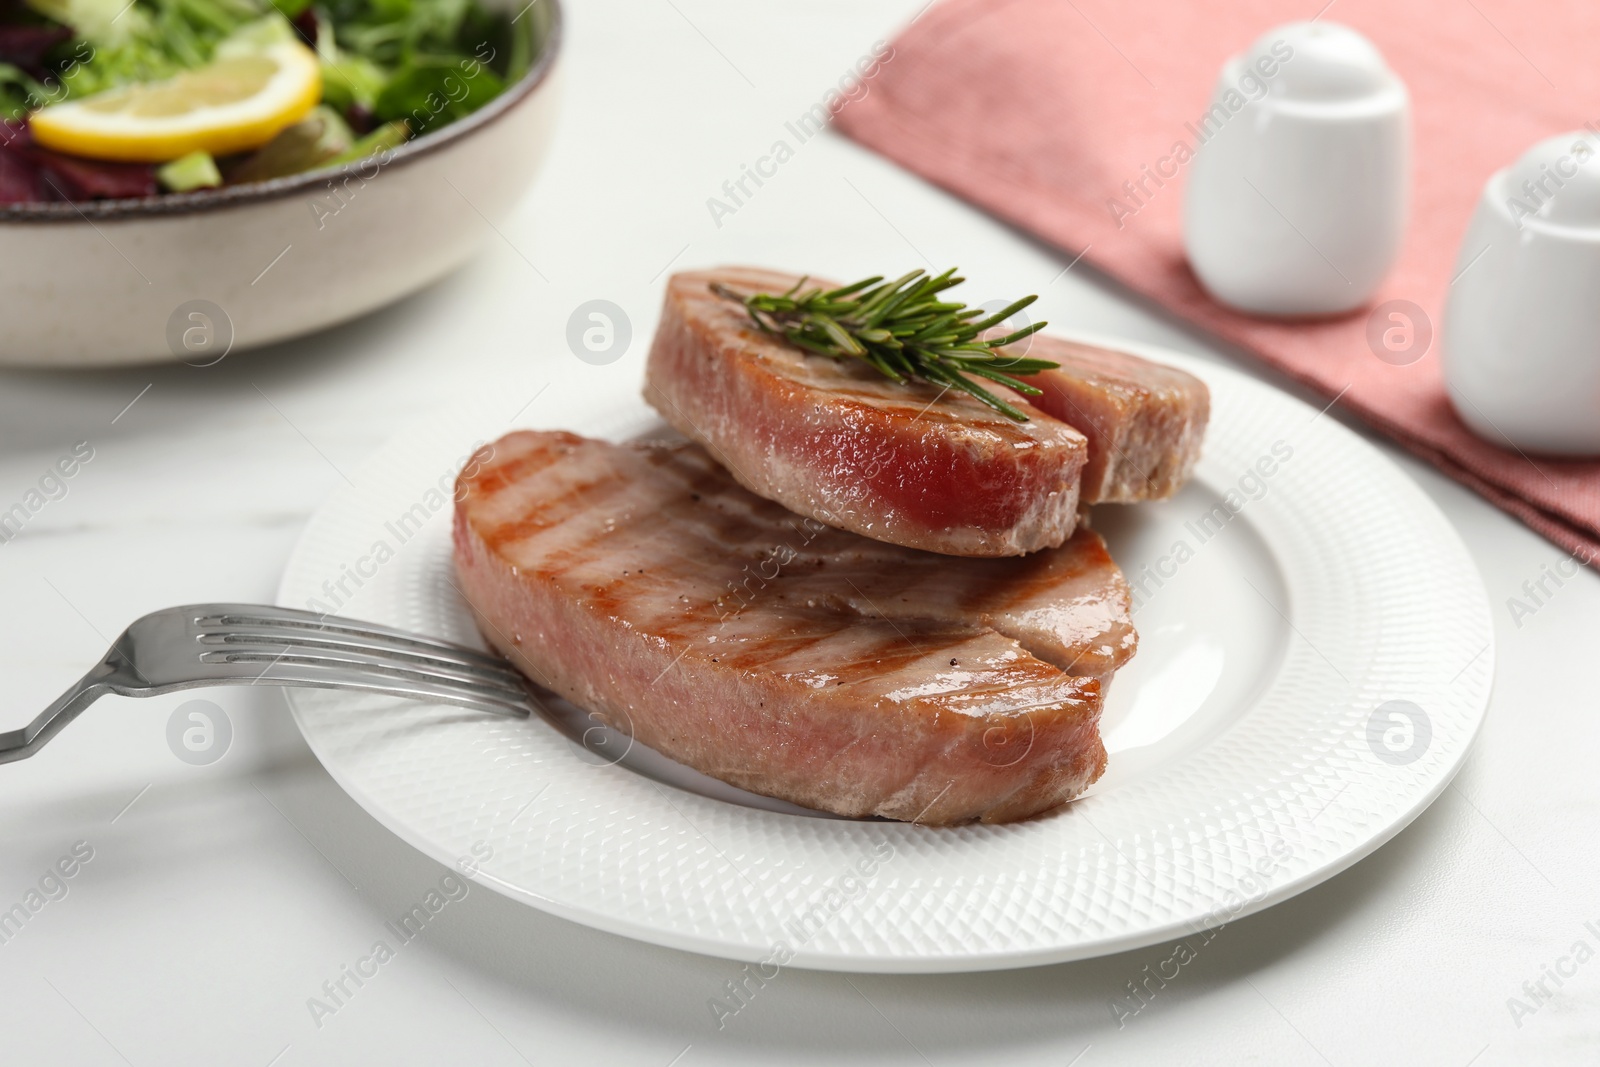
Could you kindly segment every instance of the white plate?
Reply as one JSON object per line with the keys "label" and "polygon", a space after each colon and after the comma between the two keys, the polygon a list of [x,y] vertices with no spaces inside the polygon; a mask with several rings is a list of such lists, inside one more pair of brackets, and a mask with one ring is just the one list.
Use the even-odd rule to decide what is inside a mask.
{"label": "white plate", "polygon": [[[290,701],[305,738],[334,778],[384,825],[425,853],[518,900],[585,924],[655,943],[747,961],[868,972],[941,972],[1017,967],[1096,956],[1172,939],[1252,913],[1331,877],[1396,834],[1443,790],[1464,759],[1485,713],[1494,658],[1489,602],[1462,543],[1437,509],[1394,465],[1335,420],[1246,376],[1175,354],[1116,343],[1199,374],[1213,389],[1213,422],[1195,481],[1172,502],[1096,510],[1095,521],[1137,589],[1141,651],[1113,684],[1103,724],[1110,768],[1088,796],[1054,814],[1020,824],[943,829],[821,816],[714,782],[592,725],[568,706],[562,728],[368,696],[291,689]],[[314,516],[288,565],[279,599],[478,644],[454,582],[450,554],[450,479],[476,444],[496,438],[523,397],[506,391],[400,437]],[[660,427],[642,401],[597,390],[579,374],[554,381],[518,421],[622,439]]]}

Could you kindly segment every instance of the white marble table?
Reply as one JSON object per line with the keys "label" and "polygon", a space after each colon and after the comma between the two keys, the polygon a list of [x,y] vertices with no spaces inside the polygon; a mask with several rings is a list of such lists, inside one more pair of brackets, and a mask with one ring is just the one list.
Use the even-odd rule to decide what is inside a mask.
{"label": "white marble table", "polygon": [[[1389,449],[1455,521],[1484,574],[1496,611],[1498,683],[1488,725],[1456,784],[1392,844],[1321,887],[1226,929],[1138,1015],[1118,1020],[1110,1005],[1170,948],[1014,973],[917,978],[786,972],[721,1031],[706,1006],[738,966],[592,932],[475,888],[328,1015],[307,1008],[444,870],[393,837],[339,790],[314,760],[272,689],[211,691],[233,725],[230,749],[217,763],[193,767],[168,749],[167,720],[185,698],[104,701],[34,759],[0,769],[0,910],[45,884],[44,905],[0,945],[0,1063],[143,1065],[437,1063],[793,1064],[1420,1063],[1454,1065],[1595,1063],[1600,1045],[1600,963],[1572,947],[1600,951],[1600,716],[1593,671],[1600,644],[1600,583],[1591,572],[1565,582],[1534,615],[1514,620],[1506,601],[1565,555],[1465,490]],[[634,390],[666,270],[717,262],[823,263],[840,275],[953,262],[1000,294],[1038,291],[1050,320],[1229,358],[1034,244],[831,133],[809,139],[733,212],[714,219],[706,201],[758,160],[846,69],[916,11],[922,0],[753,6],[728,0],[579,0],[571,11],[565,111],[551,159],[532,196],[468,268],[401,306],[308,341],[231,357],[219,365],[86,374],[0,373],[0,509],[9,506],[80,440],[94,457],[0,554],[6,727],[21,724],[75,678],[129,619],[186,600],[268,600],[306,515],[383,440],[439,406],[465,378],[584,375],[595,390]],[[622,360],[602,368],[578,362],[563,341],[569,314],[591,298],[625,308],[636,339]],[[45,879],[61,860],[72,878]]]}

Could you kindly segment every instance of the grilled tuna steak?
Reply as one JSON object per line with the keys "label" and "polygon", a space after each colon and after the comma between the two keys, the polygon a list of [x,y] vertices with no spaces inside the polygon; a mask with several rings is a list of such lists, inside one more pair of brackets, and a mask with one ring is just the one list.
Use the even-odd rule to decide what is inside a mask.
{"label": "grilled tuna steak", "polygon": [[1209,415],[1209,392],[1203,382],[1186,372],[1129,354],[1039,334],[1032,337],[1027,356],[1060,363],[1059,369],[1047,370],[1027,379],[1044,394],[1030,399],[1033,405],[1084,433],[1088,440],[1088,461],[1081,475],[1080,500],[1085,504],[1126,503],[1170,497],[1186,481],[1198,459]]}
{"label": "grilled tuna steak", "polygon": [[741,306],[710,291],[712,281],[741,293],[785,291],[798,280],[795,276],[745,268],[676,274],[669,282],[663,312],[647,364],[645,397],[675,429],[706,447],[749,490],[802,514],[877,540],[956,556],[1010,556],[1063,544],[1076,526],[1079,476],[1089,452],[1083,435],[1055,418],[1036,414],[1026,423],[1017,423],[969,396],[924,383],[895,384],[862,362],[815,356],[757,329]]}
{"label": "grilled tuna steak", "polygon": [[932,824],[1016,820],[1048,810],[1080,794],[1103,771],[1105,754],[1097,732],[1105,678],[1134,652],[1127,586],[1093,531],[1081,530],[1062,547],[1021,559],[953,559],[867,540],[792,513],[739,487],[727,471],[695,445],[617,445],[556,432],[517,432],[504,438],[460,480],[454,533],[457,574],[485,636],[533,679],[667,756],[743,788],[847,816],[877,815]]}

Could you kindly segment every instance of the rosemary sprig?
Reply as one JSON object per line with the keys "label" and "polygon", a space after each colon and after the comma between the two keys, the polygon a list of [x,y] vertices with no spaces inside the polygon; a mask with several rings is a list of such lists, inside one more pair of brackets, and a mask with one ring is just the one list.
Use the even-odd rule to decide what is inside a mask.
{"label": "rosemary sprig", "polygon": [[782,294],[762,293],[743,295],[715,282],[710,287],[718,296],[741,303],[758,327],[812,353],[839,358],[859,358],[898,384],[917,379],[965,392],[1017,422],[1029,421],[1027,415],[970,379],[967,375],[997,382],[1026,395],[1040,395],[1040,390],[1018,379],[1060,366],[1050,361],[1007,356],[997,351],[1045,327],[1043,320],[1003,336],[982,335],[1037,299],[1032,294],[987,317],[981,309],[939,299],[939,294],[963,281],[952,268],[935,277],[919,269],[887,283],[878,275],[833,290],[805,289],[806,277]]}

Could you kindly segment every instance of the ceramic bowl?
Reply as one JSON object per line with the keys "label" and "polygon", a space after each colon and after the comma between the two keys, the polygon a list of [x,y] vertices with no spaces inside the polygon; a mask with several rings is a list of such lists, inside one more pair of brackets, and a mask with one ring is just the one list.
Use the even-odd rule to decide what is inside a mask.
{"label": "ceramic bowl", "polygon": [[360,316],[425,286],[463,263],[508,215],[532,181],[550,138],[559,95],[556,61],[563,28],[558,0],[537,0],[513,24],[534,37],[534,60],[528,73],[478,112],[382,155],[359,162],[260,183],[139,199],[0,206],[0,365],[91,367],[178,360],[204,366],[236,350],[289,339]]}

